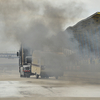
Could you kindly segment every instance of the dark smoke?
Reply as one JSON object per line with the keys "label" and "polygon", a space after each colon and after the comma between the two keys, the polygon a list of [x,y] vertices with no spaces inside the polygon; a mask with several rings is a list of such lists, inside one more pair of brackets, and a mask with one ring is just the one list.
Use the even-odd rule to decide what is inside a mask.
{"label": "dark smoke", "polygon": [[53,6],[48,2],[43,2],[40,7],[36,2],[35,2],[24,0],[19,0],[21,1],[13,0],[15,1],[9,0],[10,1],[4,0],[6,1],[1,0],[0,3],[0,8],[2,19],[4,22],[4,28],[5,40],[8,41],[12,38],[16,40],[17,41],[12,41],[16,43],[17,42],[22,43],[36,50],[42,50],[45,48],[47,48],[51,50],[51,51],[56,50],[56,51],[62,48],[64,44],[65,46],[67,45],[66,40],[67,36],[66,38],[63,34],[63,27],[66,23],[70,23],[71,21],[75,21],[76,17],[77,19],[77,15],[80,16],[83,11],[83,8],[79,5],[81,5],[81,3],[77,3],[72,1],[66,4],[66,7],[59,7]]}
{"label": "dark smoke", "polygon": [[[76,21],[77,17],[82,17],[84,10],[81,2],[75,2],[71,1],[64,5],[65,6],[60,7],[54,6],[56,5],[51,5],[50,2],[42,2],[40,6],[37,2],[34,2],[26,0],[18,0],[20,1],[14,0],[15,1],[9,0],[9,2],[6,0],[5,1],[1,0],[0,1],[0,5],[1,17],[3,21],[4,25],[4,27],[3,28],[6,42],[13,38],[13,44],[17,44],[16,43],[20,45],[21,43],[27,47],[31,48],[34,50],[48,51],[59,52],[64,52],[63,56],[59,56],[54,54],[49,53],[49,54],[44,53],[46,54],[43,57],[47,60],[46,65],[50,66],[56,68],[58,68],[58,66],[63,67],[69,66],[67,67],[74,66],[76,61],[77,63],[79,59],[78,55],[79,49],[79,47],[78,49],[79,44],[76,40],[72,34],[68,34],[68,32],[65,32],[63,28],[64,28],[67,23],[67,25],[69,24]],[[67,55],[66,53],[66,49],[69,50],[75,54],[72,55]],[[51,61],[49,62],[47,62],[47,61]]]}

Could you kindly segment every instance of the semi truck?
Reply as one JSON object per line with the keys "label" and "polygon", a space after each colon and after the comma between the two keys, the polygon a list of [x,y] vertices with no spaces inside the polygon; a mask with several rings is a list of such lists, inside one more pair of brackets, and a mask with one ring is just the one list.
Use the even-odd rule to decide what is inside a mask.
{"label": "semi truck", "polygon": [[20,77],[30,77],[31,73],[31,67],[30,69],[31,65],[32,59],[31,55],[30,50],[29,48],[23,47],[22,44],[18,53],[17,51],[17,55],[19,58],[19,69]]}
{"label": "semi truck", "polygon": [[17,56],[19,56],[19,69],[20,77],[30,77],[32,75],[36,75],[37,80],[38,79],[40,75],[41,78],[44,78],[55,77],[57,80],[59,76],[62,76],[64,71],[66,59],[65,59],[66,57],[61,53],[57,54],[59,53],[48,52],[40,51],[35,51],[28,49],[30,48],[24,48],[22,45],[20,49],[18,53],[17,51]]}

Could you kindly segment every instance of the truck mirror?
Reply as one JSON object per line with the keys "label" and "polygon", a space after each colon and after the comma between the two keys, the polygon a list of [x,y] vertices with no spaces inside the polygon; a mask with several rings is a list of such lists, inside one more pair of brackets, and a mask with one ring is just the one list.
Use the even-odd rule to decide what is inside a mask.
{"label": "truck mirror", "polygon": [[19,56],[19,52],[17,52],[17,56]]}

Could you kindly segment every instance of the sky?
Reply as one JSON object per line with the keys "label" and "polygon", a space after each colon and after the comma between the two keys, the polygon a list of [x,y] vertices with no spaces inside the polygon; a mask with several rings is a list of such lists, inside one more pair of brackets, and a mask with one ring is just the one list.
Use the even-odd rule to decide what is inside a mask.
{"label": "sky", "polygon": [[[32,11],[30,11],[24,12],[24,9],[23,12],[19,11],[16,10],[15,12],[13,9],[13,4],[16,5],[18,5],[18,8],[15,9],[19,9],[23,2],[19,3],[20,0],[18,1],[19,0],[5,0],[5,2],[2,1],[4,0],[0,0],[0,6],[1,6],[3,10],[0,10],[1,11],[0,18],[0,37],[1,35],[0,40],[0,52],[9,51],[18,51],[19,49],[19,44],[16,40],[15,42],[15,37],[13,35],[9,34],[10,35],[11,35],[9,39],[9,37],[5,32],[9,30],[12,32],[12,27],[6,27],[14,23],[18,23],[20,20],[20,23],[24,23],[25,27],[28,27],[28,23],[32,20],[29,19],[34,16],[30,16]],[[82,14],[80,11],[81,16],[79,15],[77,15],[76,20],[73,21],[67,24],[67,22],[63,28],[65,29],[69,26],[73,26],[75,24],[79,21],[85,18],[86,18],[96,12],[99,12],[100,10],[100,0],[24,0],[26,1],[30,1],[34,3],[37,8],[37,9],[36,8],[33,15],[36,16],[33,18],[40,17],[42,15],[43,3],[45,2],[49,4],[49,2],[52,6],[61,8],[65,8],[68,3],[73,1],[73,3],[70,7],[71,10],[71,6],[75,5],[73,4],[76,3],[74,4],[79,4],[81,8],[82,6],[83,12]],[[42,8],[40,10],[38,15],[37,12],[37,11],[38,7]],[[17,20],[16,16],[20,16],[21,17]],[[10,12],[8,11],[7,13],[7,6],[9,10],[10,8]],[[8,3],[11,3],[12,1],[13,3],[11,5]],[[23,8],[25,9],[25,4]],[[9,21],[12,21],[13,19],[13,23]],[[32,8],[32,3],[31,6]],[[9,18],[7,17],[10,16]],[[13,2],[13,1],[14,1],[16,2]],[[8,29],[9,28],[11,29]],[[16,32],[16,29],[15,30]]]}
{"label": "sky", "polygon": [[[61,6],[66,5],[66,3],[70,1],[74,1],[78,3],[81,2],[83,3],[85,9],[87,10],[88,14],[89,15],[90,15],[98,11],[100,11],[100,0],[48,0],[52,2],[52,1],[55,2],[56,5],[63,5]],[[54,4],[53,2],[52,4]],[[58,2],[59,2],[59,3],[58,4]],[[86,16],[87,18],[87,15]]]}

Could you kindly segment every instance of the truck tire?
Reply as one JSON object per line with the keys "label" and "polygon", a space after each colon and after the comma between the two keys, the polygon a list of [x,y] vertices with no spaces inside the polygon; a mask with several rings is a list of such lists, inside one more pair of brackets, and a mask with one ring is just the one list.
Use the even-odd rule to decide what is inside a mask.
{"label": "truck tire", "polygon": [[39,77],[38,73],[37,75],[36,73],[36,79],[40,78]]}
{"label": "truck tire", "polygon": [[22,77],[21,73],[20,72],[20,77]]}

